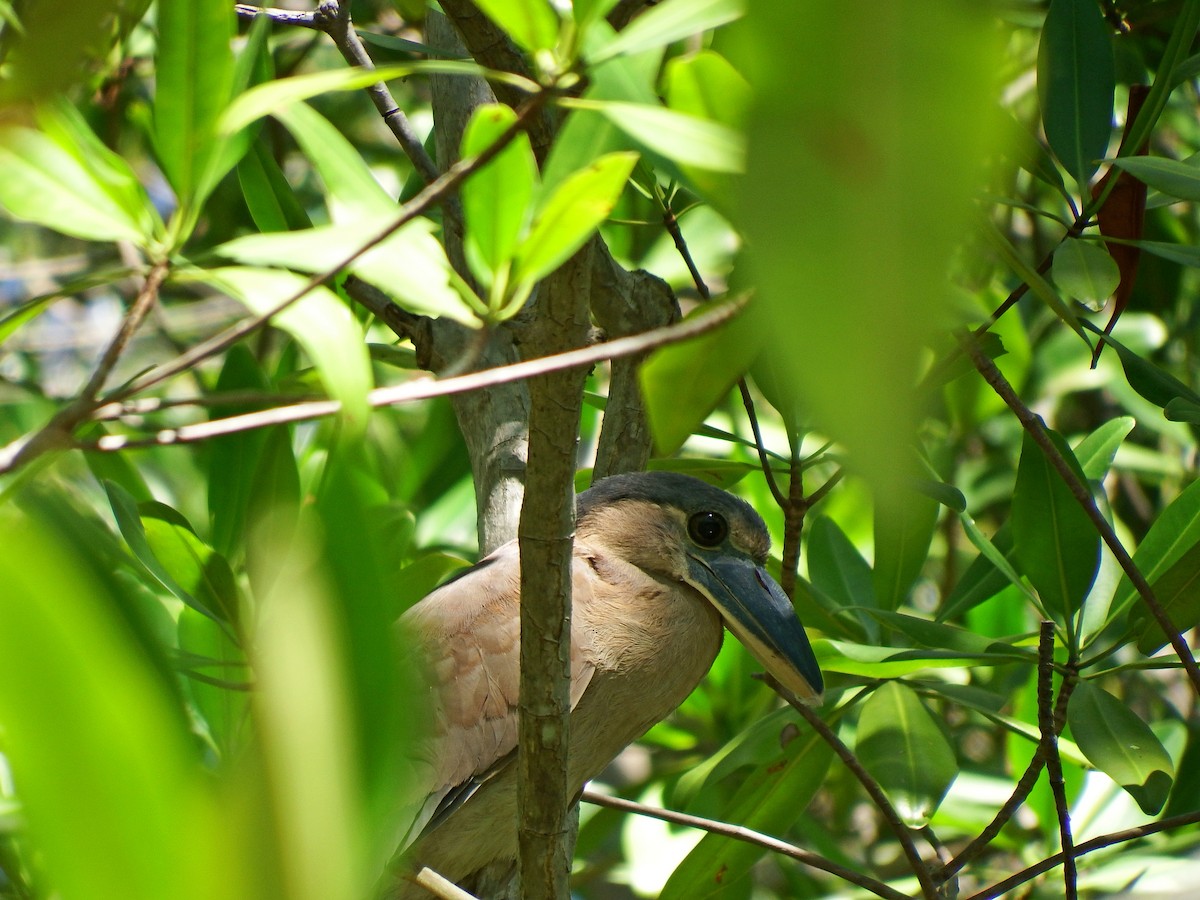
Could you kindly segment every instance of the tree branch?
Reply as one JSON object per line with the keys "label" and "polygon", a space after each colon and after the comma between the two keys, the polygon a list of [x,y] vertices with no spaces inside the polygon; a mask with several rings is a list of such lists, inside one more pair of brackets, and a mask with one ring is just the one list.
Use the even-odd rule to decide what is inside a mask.
{"label": "tree branch", "polygon": [[980,350],[973,336],[958,335],[959,341],[984,379],[1005,402],[1037,444],[1091,521],[1104,542],[1109,548],[1176,652],[1196,692],[1200,695],[1200,669],[1191,650],[1166,613],[1151,587],[1122,544],[1109,523],[1097,506],[1088,486],[1082,482],[1050,440],[1041,419],[1025,406],[1007,380],[992,361]]}
{"label": "tree branch", "polygon": [[822,856],[745,827],[647,805],[617,797],[613,797],[584,789],[582,796],[583,802],[657,819],[674,824],[695,828],[754,845],[788,857],[810,867],[824,871],[888,900],[909,900],[908,896],[875,879],[844,867]]}

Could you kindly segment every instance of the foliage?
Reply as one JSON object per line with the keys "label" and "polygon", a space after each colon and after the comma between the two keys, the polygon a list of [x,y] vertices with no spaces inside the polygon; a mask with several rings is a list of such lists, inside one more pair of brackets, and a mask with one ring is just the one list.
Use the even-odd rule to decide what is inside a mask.
{"label": "foliage", "polygon": [[651,765],[619,765],[605,779],[611,794],[775,836],[774,845],[688,831],[585,803],[573,879],[579,896],[771,897],[878,896],[1050,896],[1179,891],[1194,883],[1200,802],[1200,673],[1187,643],[1200,621],[1196,274],[1200,173],[1198,0],[900,4],[591,0],[444,0],[468,50],[440,44],[441,12],[410,0],[364,0],[259,14],[225,0],[0,2],[0,397],[0,897],[353,897],[372,895],[411,816],[402,749],[426,717],[390,628],[398,613],[516,525],[495,454],[523,455],[525,388],[453,376],[550,352],[559,278],[610,337],[649,337],[588,377],[580,427],[556,436],[570,452],[579,437],[581,477],[643,464],[689,471],[736,490],[758,505],[776,536],[778,574],[810,631],[828,683],[822,707],[796,712],[758,681],[747,653],[730,639],[704,685],[642,740]]}

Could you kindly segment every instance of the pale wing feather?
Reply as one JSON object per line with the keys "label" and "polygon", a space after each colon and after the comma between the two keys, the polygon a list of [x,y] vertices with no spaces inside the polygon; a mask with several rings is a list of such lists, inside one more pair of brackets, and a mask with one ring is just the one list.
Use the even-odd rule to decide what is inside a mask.
{"label": "pale wing feather", "polygon": [[[465,801],[475,787],[506,765],[517,746],[517,706],[519,679],[519,557],[516,541],[501,547],[471,570],[440,588],[412,607],[400,620],[402,639],[427,666],[434,709],[433,730],[415,750],[418,772],[416,789],[428,795],[405,843],[410,843],[431,821]],[[572,633],[571,672],[571,704],[574,709],[596,670],[590,633],[576,626]],[[576,605],[590,602],[595,574],[587,562],[576,557],[573,574],[573,597]]]}

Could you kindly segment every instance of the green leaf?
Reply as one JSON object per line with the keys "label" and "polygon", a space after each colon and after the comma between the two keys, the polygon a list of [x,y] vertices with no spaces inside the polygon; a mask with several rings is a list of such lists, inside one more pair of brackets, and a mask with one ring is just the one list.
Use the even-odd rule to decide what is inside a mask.
{"label": "green leaf", "polygon": [[671,456],[694,433],[752,363],[761,344],[750,315],[740,315],[730,322],[693,339],[662,347],[652,353],[640,368],[638,373],[646,408],[646,415],[660,456]]}
{"label": "green leaf", "polygon": [[[372,385],[370,362],[361,328],[351,312],[328,288],[317,286],[271,318],[272,324],[292,335],[304,349],[318,370],[327,391],[342,404],[341,418],[355,435],[365,428],[368,411],[366,396]],[[226,267],[200,272],[201,278],[240,301],[258,315],[267,314],[305,289],[308,280],[291,272],[243,267]]]}
{"label": "green leaf", "polygon": [[[1015,651],[998,642],[987,652],[970,652],[929,648],[908,648],[889,646],[871,646],[859,643],[818,639],[812,642],[814,651],[823,672],[844,674],[870,679],[882,679],[903,677],[932,669],[959,668],[981,666],[991,667],[1013,661],[1018,658]],[[882,611],[864,611],[864,617],[872,618]],[[1028,655],[1020,658],[1028,662]]]}
{"label": "green leaf", "polygon": [[[1194,481],[1158,515],[1133,555],[1133,561],[1152,585],[1162,577],[1200,541],[1200,481]],[[1113,611],[1124,609],[1140,596],[1128,578],[1122,578],[1113,600]]]}
{"label": "green leaf", "polygon": [[885,609],[895,610],[905,601],[924,565],[939,515],[939,506],[935,501],[912,491],[908,496],[877,507],[874,519],[874,566],[872,572],[873,593],[880,606]]}
{"label": "green leaf", "polygon": [[222,153],[222,142],[217,140],[218,121],[230,100],[235,67],[231,44],[234,33],[234,12],[224,0],[190,0],[162,4],[158,13],[158,51],[155,71],[154,142],[161,165],[182,206],[200,205],[202,186],[216,184],[208,170]]}
{"label": "green leaf", "polygon": [[892,801],[901,818],[911,827],[919,828],[926,825],[958,774],[955,752],[938,723],[915,692],[894,680],[883,685],[866,700],[860,712],[855,752],[862,764],[876,779]]}
{"label": "green leaf", "polygon": [[4,724],[4,755],[20,788],[22,841],[36,857],[38,874],[58,895],[106,900],[159,897],[198,900],[218,896],[249,897],[228,885],[253,883],[244,868],[245,854],[234,849],[243,834],[226,807],[219,807],[210,772],[200,765],[195,738],[171,690],[125,623],[117,601],[99,584],[86,560],[69,552],[69,542],[27,517],[15,514],[11,505],[0,511],[6,551],[0,555],[0,621],[0,719]]}
{"label": "green leaf", "polygon": [[1195,164],[1162,157],[1140,156],[1128,156],[1111,160],[1112,165],[1128,172],[1147,185],[1171,197],[1194,202],[1200,201],[1200,171]]}
{"label": "green leaf", "polygon": [[1134,245],[1157,256],[1184,266],[1193,267],[1200,267],[1200,248],[1176,243],[1143,240],[1134,242]]}
{"label": "green leaf", "polygon": [[[1012,522],[1016,559],[1041,598],[1047,612],[1073,632],[1072,618],[1081,605],[1096,575],[1100,559],[1100,538],[1091,521],[1029,433],[1025,431],[1012,504]],[[1064,459],[1086,484],[1084,476],[1070,448],[1060,436],[1047,428],[1046,433]]]}
{"label": "green leaf", "polygon": [[[796,729],[789,710],[788,722],[773,716],[768,727],[774,739],[770,757],[739,776],[742,783],[724,811],[718,817],[767,834],[785,833],[798,820],[823,782],[832,759],[832,748],[813,731]],[[726,896],[727,887],[745,876],[766,850],[741,841],[730,841],[719,835],[707,834],[675,870],[659,895],[662,900],[691,900],[717,895]]]}
{"label": "green leaf", "polygon": [[1107,422],[1096,429],[1077,445],[1074,452],[1084,474],[1089,481],[1102,480],[1109,470],[1120,446],[1136,425],[1136,420],[1129,416],[1122,416]]}
{"label": "green leaf", "polygon": [[865,614],[864,610],[876,607],[871,568],[849,539],[834,521],[824,516],[819,516],[812,522],[807,543],[807,556],[810,579],[815,592],[820,593],[839,608],[852,610],[872,641],[878,637],[878,630],[874,620]]}
{"label": "green leaf", "polygon": [[[90,166],[43,132],[17,125],[0,126],[0,203],[12,216],[87,240],[107,241],[128,240],[142,247],[149,241],[150,230],[146,221],[146,206],[131,201],[119,183],[104,177],[105,172],[95,170],[101,160]],[[127,170],[120,175],[134,176]]]}
{"label": "green leaf", "polygon": [[620,55],[630,55],[656,48],[719,26],[739,18],[745,12],[746,0],[668,0],[643,13],[613,39],[588,55],[590,63],[594,65]]}
{"label": "green leaf", "polygon": [[[266,435],[262,429],[252,429],[216,438],[210,443],[206,475],[208,510],[211,522],[211,541],[217,551],[228,557],[244,545],[244,530],[248,498],[252,489],[254,472]],[[243,344],[238,344],[228,350],[215,387],[216,393],[243,391],[266,393],[270,386],[252,352]],[[246,405],[220,406],[211,415],[236,415],[252,411],[255,407]]]}
{"label": "green leaf", "polygon": [[[289,428],[280,426],[269,430],[260,456],[254,470],[246,505],[246,521],[258,545],[276,548],[289,547],[294,543],[301,505],[301,491],[300,476],[292,446],[292,436]],[[247,555],[246,568],[255,597],[267,596],[287,561],[285,554],[258,554]]]}
{"label": "green leaf", "polygon": [[1051,273],[1054,282],[1063,292],[1085,304],[1098,308],[1104,304],[1116,288],[1120,278],[1120,272],[1116,262],[1106,250],[1092,243],[1075,238],[1069,238],[1054,251]]}
{"label": "green leaf", "polygon": [[[667,63],[664,78],[669,108],[702,119],[718,122],[732,128],[740,128],[752,98],[752,92],[744,77],[721,55],[710,49],[674,58]],[[665,4],[655,8],[656,12],[665,8]],[[636,21],[635,25],[643,21],[644,17]],[[725,3],[729,0],[716,0]]]}
{"label": "green leaf", "polygon": [[[1200,542],[1187,550],[1164,572],[1152,582],[1151,586],[1159,603],[1178,634],[1184,634],[1200,622]],[[1131,622],[1133,626],[1142,625],[1137,648],[1147,656],[1155,654],[1169,639],[1143,604],[1135,609]]]}
{"label": "green leaf", "polygon": [[219,752],[228,760],[249,738],[249,691],[232,689],[234,685],[249,685],[251,675],[244,654],[223,630],[210,619],[189,608],[181,610],[178,622],[178,642],[184,674],[189,675],[188,692],[208,727],[209,733]]}
{"label": "green leaf", "polygon": [[[483,272],[475,272],[490,282],[500,270],[508,266],[526,226],[537,180],[537,165],[528,136],[522,131],[481,170],[476,172],[462,185],[461,192],[469,261],[482,263]],[[479,106],[468,123],[463,135],[460,158],[476,156],[493,144],[517,119],[511,107],[495,104]]]}
{"label": "green leaf", "polygon": [[742,172],[745,165],[745,140],[740,133],[724,125],[654,105],[619,101],[594,101],[582,100],[563,100],[563,105],[576,109],[593,111],[605,117],[616,127],[650,150],[678,164],[692,166],[717,172]]}
{"label": "green leaf", "polygon": [[329,121],[306,104],[297,103],[273,111],[274,116],[288,128],[304,153],[313,164],[326,187],[326,202],[332,220],[339,224],[351,223],[362,217],[377,217],[395,213],[398,205],[377,182],[359,152]]}
{"label": "green leaf", "polygon": [[532,284],[547,276],[575,253],[607,217],[620,195],[637,159],[637,153],[619,152],[602,156],[584,169],[566,178],[539,208],[528,235],[517,250],[513,278],[516,283]]}
{"label": "green leaf", "polygon": [[[171,557],[166,564],[158,556],[150,540],[137,503],[126,491],[114,482],[109,481],[103,484],[119,529],[134,556],[157,581],[183,603],[215,621],[225,622],[225,612],[211,594],[197,594],[193,592],[202,580],[191,578],[196,572],[195,566],[180,566],[180,557]],[[164,549],[161,531],[156,530],[158,549]],[[175,577],[178,572],[190,585],[181,584]]]}
{"label": "green leaf", "polygon": [[1105,156],[1111,135],[1115,72],[1110,32],[1097,5],[1091,0],[1051,0],[1040,40],[1037,70],[1043,128],[1050,146],[1064,167],[1077,181],[1083,194],[1087,194],[1087,185],[1101,158]]}
{"label": "green leaf", "polygon": [[[434,225],[426,219],[413,219],[372,249],[354,258],[347,270],[400,300],[402,305],[414,312],[432,316],[447,316],[470,326],[478,326],[480,320],[451,286],[450,265],[441,244],[433,234]],[[298,231],[277,232],[239,237],[214,249],[217,254],[247,265],[285,267],[314,274],[331,270],[372,240],[396,219],[394,214],[363,216],[348,222]]]}
{"label": "green leaf", "polygon": [[530,52],[552,49],[558,42],[560,24],[558,15],[547,0],[477,0],[478,7],[508,34],[519,46]]}
{"label": "green leaf", "polygon": [[[1165,371],[1153,363],[1147,360],[1109,335],[1104,341],[1116,349],[1128,382],[1135,392],[1154,405],[1165,408],[1173,399],[1181,398],[1195,404],[1200,404],[1200,395]],[[1099,329],[1087,322],[1088,329],[1098,333]]]}
{"label": "green leaf", "polygon": [[233,574],[225,558],[199,539],[178,513],[162,504],[152,502],[139,504],[138,509],[148,548],[176,584],[183,588],[193,600],[189,605],[198,610],[205,609],[213,611],[220,620],[236,624],[241,607]]}
{"label": "green leaf", "polygon": [[1156,815],[1166,800],[1172,783],[1174,769],[1170,757],[1148,725],[1115,696],[1087,681],[1079,681],[1071,696],[1068,708],[1068,723],[1078,747],[1095,767],[1106,774],[1129,793],[1147,815]]}

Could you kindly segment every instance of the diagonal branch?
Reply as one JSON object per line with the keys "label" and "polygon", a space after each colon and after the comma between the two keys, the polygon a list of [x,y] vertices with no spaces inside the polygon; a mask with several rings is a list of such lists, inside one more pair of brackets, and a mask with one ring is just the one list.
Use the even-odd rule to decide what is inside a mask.
{"label": "diagonal branch", "polygon": [[993,389],[1006,403],[1039,447],[1091,521],[1104,542],[1109,548],[1176,652],[1196,692],[1200,695],[1200,669],[1191,650],[1166,613],[1151,587],[1096,504],[1088,487],[1076,474],[1049,439],[1042,421],[1020,399],[1011,385],[992,361],[981,350],[973,337],[960,334],[958,340],[979,372]]}

